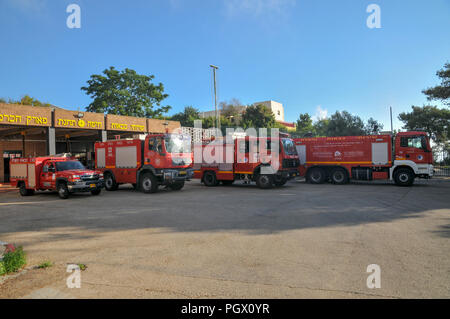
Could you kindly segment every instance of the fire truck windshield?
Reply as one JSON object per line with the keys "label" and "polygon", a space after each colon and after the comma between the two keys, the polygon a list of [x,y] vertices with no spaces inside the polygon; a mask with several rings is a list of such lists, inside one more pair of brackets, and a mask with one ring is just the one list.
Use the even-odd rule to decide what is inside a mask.
{"label": "fire truck windshield", "polygon": [[56,162],[56,169],[57,171],[76,170],[82,170],[86,169],[80,162],[76,161],[65,161],[63,162]]}
{"label": "fire truck windshield", "polygon": [[190,136],[186,135],[184,135],[170,134],[165,137],[165,143],[166,151],[169,153],[191,153],[191,140]]}
{"label": "fire truck windshield", "polygon": [[286,155],[297,155],[296,146],[295,148],[294,142],[290,139],[282,139],[282,143],[284,151],[285,151]]}

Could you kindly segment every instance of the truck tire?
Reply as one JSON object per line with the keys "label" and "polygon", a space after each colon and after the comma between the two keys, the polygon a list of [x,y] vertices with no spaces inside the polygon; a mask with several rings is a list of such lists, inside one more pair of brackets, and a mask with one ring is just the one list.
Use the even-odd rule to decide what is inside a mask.
{"label": "truck tire", "polygon": [[270,175],[265,174],[261,174],[257,176],[256,181],[258,187],[262,189],[267,189],[272,188],[273,184],[273,177]]}
{"label": "truck tire", "polygon": [[331,173],[331,177],[330,178],[332,183],[335,184],[339,185],[348,183],[348,175],[346,171],[342,168],[334,168]]}
{"label": "truck tire", "polygon": [[67,199],[69,196],[69,191],[66,184],[62,182],[58,184],[57,188],[58,196],[62,199]]}
{"label": "truck tire", "polygon": [[325,182],[326,177],[326,173],[324,169],[317,167],[309,170],[308,170],[306,178],[307,181],[312,184],[321,184]]}
{"label": "truck tire", "polygon": [[100,194],[101,193],[101,189],[99,189],[91,191],[91,194],[94,196],[96,196]]}
{"label": "truck tire", "polygon": [[174,190],[175,191],[181,190],[184,186],[185,182],[183,181],[179,181],[181,182],[175,182],[169,185],[170,189]]}
{"label": "truck tire", "polygon": [[118,185],[115,180],[113,175],[111,173],[107,173],[105,176],[105,189],[108,191],[115,191],[118,189]]}
{"label": "truck tire", "polygon": [[414,182],[415,176],[411,169],[407,168],[400,168],[395,172],[394,176],[394,180],[397,186],[411,186]]}
{"label": "truck tire", "polygon": [[140,181],[140,188],[142,192],[147,193],[153,193],[157,192],[158,188],[158,182],[155,176],[151,173],[146,173],[141,176]]}
{"label": "truck tire", "polygon": [[20,195],[23,196],[30,196],[34,194],[34,190],[30,189],[27,189],[25,183],[21,183],[19,189]]}
{"label": "truck tire", "polygon": [[274,184],[276,187],[280,187],[286,184],[288,180],[287,178],[279,177],[277,179],[277,176],[274,180]]}
{"label": "truck tire", "polygon": [[204,184],[209,187],[217,186],[219,182],[217,181],[216,174],[212,171],[208,171],[204,173],[203,180]]}

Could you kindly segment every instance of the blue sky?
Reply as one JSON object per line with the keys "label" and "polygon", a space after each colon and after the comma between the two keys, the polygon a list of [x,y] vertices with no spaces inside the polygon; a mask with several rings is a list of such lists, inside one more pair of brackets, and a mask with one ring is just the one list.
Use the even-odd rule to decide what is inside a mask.
{"label": "blue sky", "polygon": [[[395,115],[410,109],[410,105],[422,105],[428,102],[420,90],[439,83],[434,73],[450,60],[450,0],[419,1],[415,0],[346,0],[334,1],[314,0],[130,0],[126,1],[86,0],[0,0],[0,97],[18,98],[26,94],[62,107],[83,110],[91,101],[81,89],[92,74],[98,74],[110,66],[135,69],[138,73],[155,75],[155,82],[162,82],[169,97],[165,102],[173,107],[169,114],[181,111],[187,104],[202,110],[212,109],[212,82],[209,64],[218,65],[219,100],[238,99],[247,104],[270,99],[283,103],[286,121],[295,121],[300,113],[329,115],[338,110],[347,110],[364,118],[373,117],[389,127],[389,105],[393,107]],[[367,6],[374,3],[381,7],[381,29],[370,29],[366,26]],[[66,7],[73,2],[81,7],[81,29],[68,29]],[[401,124],[395,119],[394,127],[399,128]]]}

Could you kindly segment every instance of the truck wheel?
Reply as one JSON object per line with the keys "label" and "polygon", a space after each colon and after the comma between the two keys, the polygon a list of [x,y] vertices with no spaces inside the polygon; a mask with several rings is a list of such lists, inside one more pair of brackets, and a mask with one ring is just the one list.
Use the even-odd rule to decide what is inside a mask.
{"label": "truck wheel", "polygon": [[335,168],[331,173],[331,180],[333,184],[345,184],[348,182],[348,178],[347,173],[344,169],[340,168]]}
{"label": "truck wheel", "polygon": [[234,182],[234,180],[223,180],[221,181],[224,186],[229,186],[233,184]]}
{"label": "truck wheel", "polygon": [[21,196],[29,196],[34,194],[34,190],[28,189],[26,187],[25,183],[21,183],[19,191]]}
{"label": "truck wheel", "polygon": [[203,177],[203,181],[205,185],[210,187],[215,186],[217,186],[219,182],[217,180],[215,173],[211,171],[206,171],[208,172],[205,172]]}
{"label": "truck wheel", "polygon": [[175,191],[181,190],[184,186],[184,181],[180,181],[182,182],[175,182],[169,185],[170,188]]}
{"label": "truck wheel", "polygon": [[155,193],[158,189],[158,183],[156,178],[153,174],[149,173],[145,173],[140,179],[140,189],[145,193]]}
{"label": "truck wheel", "polygon": [[288,180],[287,178],[279,177],[275,177],[274,181],[274,185],[278,187],[280,187],[286,184]]}
{"label": "truck wheel", "polygon": [[320,184],[324,182],[326,178],[326,174],[324,170],[321,168],[313,168],[309,170],[306,177],[309,182],[313,184]]}
{"label": "truck wheel", "polygon": [[411,186],[413,183],[415,178],[414,174],[410,169],[406,168],[399,168],[395,173],[394,178],[396,185],[401,186]]}
{"label": "truck wheel", "polygon": [[94,196],[96,196],[100,194],[101,193],[101,189],[99,189],[91,191],[91,194]]}
{"label": "truck wheel", "polygon": [[258,187],[264,189],[268,189],[272,187],[273,185],[273,177],[270,175],[262,174],[257,176],[256,181]]}
{"label": "truck wheel", "polygon": [[115,191],[118,189],[118,185],[115,180],[112,174],[108,173],[105,177],[105,189],[108,191]]}
{"label": "truck wheel", "polygon": [[69,191],[66,184],[64,183],[59,183],[57,187],[58,196],[62,199],[67,199],[69,196]]}

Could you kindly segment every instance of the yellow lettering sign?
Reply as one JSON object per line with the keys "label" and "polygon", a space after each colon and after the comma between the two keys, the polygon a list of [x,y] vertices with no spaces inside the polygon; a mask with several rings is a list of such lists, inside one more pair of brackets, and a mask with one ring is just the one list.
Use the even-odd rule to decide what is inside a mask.
{"label": "yellow lettering sign", "polygon": [[145,126],[141,125],[133,125],[132,123],[131,128],[134,131],[145,131]]}
{"label": "yellow lettering sign", "polygon": [[128,126],[127,124],[111,123],[111,128],[114,129],[127,130]]}

